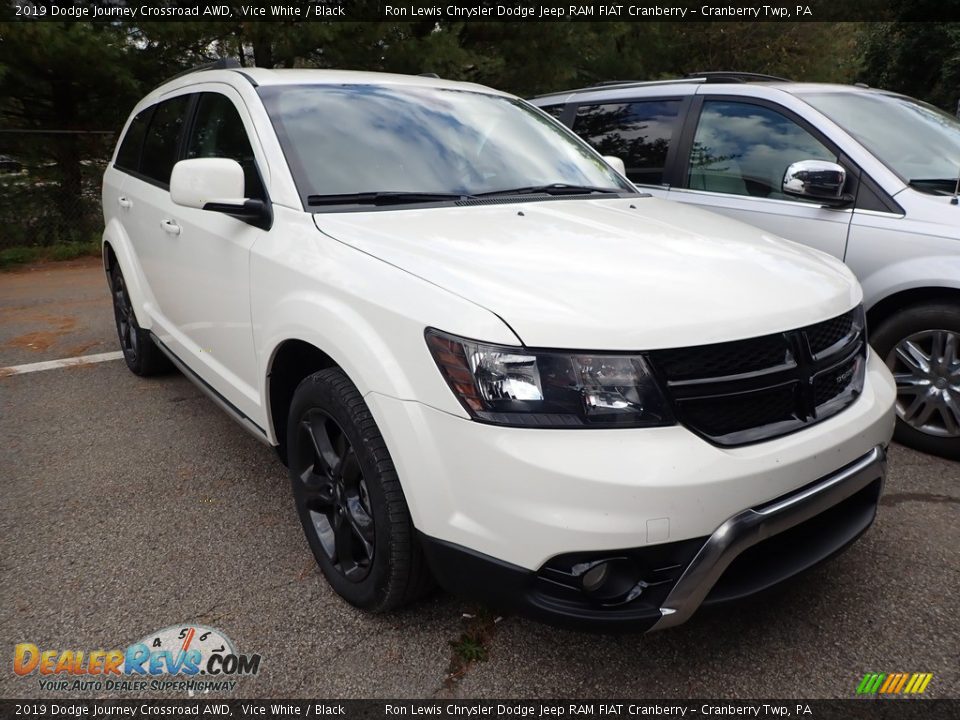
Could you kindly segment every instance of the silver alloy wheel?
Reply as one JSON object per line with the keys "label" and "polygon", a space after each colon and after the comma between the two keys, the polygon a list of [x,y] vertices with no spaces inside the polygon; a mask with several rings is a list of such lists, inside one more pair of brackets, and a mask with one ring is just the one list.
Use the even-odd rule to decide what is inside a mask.
{"label": "silver alloy wheel", "polygon": [[914,429],[932,436],[950,438],[960,437],[960,333],[948,330],[936,329],[919,332],[902,339],[887,356],[886,363],[895,376],[898,392],[896,411],[898,417]]}

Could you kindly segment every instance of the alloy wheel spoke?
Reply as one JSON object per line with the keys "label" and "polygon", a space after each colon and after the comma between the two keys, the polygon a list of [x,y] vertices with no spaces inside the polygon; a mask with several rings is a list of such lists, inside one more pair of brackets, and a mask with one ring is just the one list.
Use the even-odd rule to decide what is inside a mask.
{"label": "alloy wheel spoke", "polygon": [[356,537],[361,542],[367,560],[372,559],[374,544],[374,523],[358,497],[352,497],[347,500],[345,512],[345,519]]}
{"label": "alloy wheel spoke", "polygon": [[913,395],[924,392],[929,386],[929,381],[923,378],[918,377],[912,373],[894,373],[894,378],[900,395]]}
{"label": "alloy wheel spoke", "polygon": [[921,373],[927,373],[930,369],[930,359],[917,344],[910,340],[904,340],[896,346],[896,356],[913,371],[918,371]]}
{"label": "alloy wheel spoke", "polygon": [[960,335],[952,332],[945,332],[944,351],[942,356],[943,366],[948,372],[951,372],[960,359]]}
{"label": "alloy wheel spoke", "polygon": [[334,524],[334,530],[336,549],[336,557],[335,562],[339,565],[341,570],[344,574],[349,575],[350,571],[356,567],[353,548],[354,541],[353,539],[354,535],[349,523],[341,514],[336,520]]}
{"label": "alloy wheel spoke", "polygon": [[944,426],[948,434],[952,436],[960,436],[960,403],[952,393],[946,393],[944,396],[944,401],[940,410],[941,415],[944,422]]}
{"label": "alloy wheel spoke", "polygon": [[339,475],[341,464],[341,459],[335,450],[331,441],[328,429],[328,424],[325,418],[318,421],[304,420],[302,426],[310,439],[316,455],[316,460],[319,466],[315,468],[317,472],[331,479],[335,479]]}
{"label": "alloy wheel spoke", "polygon": [[917,427],[924,425],[932,414],[935,408],[929,393],[918,394],[910,404],[905,409],[903,415],[904,420]]}
{"label": "alloy wheel spoke", "polygon": [[302,491],[303,497],[309,509],[316,511],[328,513],[333,508],[334,498],[334,491],[333,484],[329,479],[315,471],[314,466],[310,465],[300,476],[302,484]]}

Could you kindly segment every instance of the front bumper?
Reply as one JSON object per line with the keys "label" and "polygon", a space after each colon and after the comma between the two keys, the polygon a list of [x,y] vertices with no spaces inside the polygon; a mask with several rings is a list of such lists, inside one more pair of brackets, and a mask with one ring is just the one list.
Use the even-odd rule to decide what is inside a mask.
{"label": "front bumper", "polygon": [[[641,630],[683,622],[699,605],[751,593],[819,562],[852,541],[873,519],[883,475],[883,450],[892,435],[895,388],[889,372],[871,352],[862,395],[846,410],[801,432],[749,446],[721,449],[681,427],[604,430],[544,430],[481,425],[423,405],[370,393],[366,397],[396,464],[412,515],[439,581],[450,589],[486,598],[494,604],[530,612],[546,620],[598,627],[615,624]],[[603,558],[612,558],[643,582],[642,602],[611,604],[585,602],[575,572]],[[796,545],[814,548],[810,553],[780,564],[763,555],[764,537],[786,537],[794,526],[806,537]],[[839,505],[847,509],[828,524],[815,522]],[[759,580],[743,570],[744,561],[762,564]],[[866,472],[845,473],[865,462]],[[816,505],[799,501],[816,496]],[[844,490],[826,490],[835,483]]]}
{"label": "front bumper", "polygon": [[[702,604],[717,604],[754,594],[799,574],[842,551],[866,531],[874,519],[885,476],[885,450],[878,446],[854,463],[790,495],[741,512],[728,519],[709,537],[630,550],[554,558],[536,573],[421,534],[420,539],[434,573],[449,591],[484,600],[497,608],[513,611],[556,625],[585,630],[642,632],[675,626],[687,620]],[[629,583],[637,589],[627,602],[598,600],[582,588],[586,570],[603,562],[619,563],[620,572],[630,574]]]}

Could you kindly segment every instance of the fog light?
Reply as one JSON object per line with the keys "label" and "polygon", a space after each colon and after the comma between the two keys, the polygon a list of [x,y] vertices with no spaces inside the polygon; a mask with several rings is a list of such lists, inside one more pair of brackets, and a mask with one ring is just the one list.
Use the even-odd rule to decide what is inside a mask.
{"label": "fog light", "polygon": [[584,591],[591,593],[595,592],[601,588],[608,578],[609,572],[609,563],[603,562],[593,567],[582,575],[581,581]]}

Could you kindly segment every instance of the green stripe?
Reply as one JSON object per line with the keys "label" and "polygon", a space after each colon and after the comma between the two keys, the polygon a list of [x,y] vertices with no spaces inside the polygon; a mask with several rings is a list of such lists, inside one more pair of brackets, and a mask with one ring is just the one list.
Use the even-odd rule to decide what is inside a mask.
{"label": "green stripe", "polygon": [[873,673],[867,673],[856,690],[856,694],[864,694],[868,685],[873,677]]}
{"label": "green stripe", "polygon": [[876,674],[876,680],[868,691],[870,693],[877,693],[882,685],[888,674],[882,673]]}

